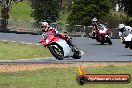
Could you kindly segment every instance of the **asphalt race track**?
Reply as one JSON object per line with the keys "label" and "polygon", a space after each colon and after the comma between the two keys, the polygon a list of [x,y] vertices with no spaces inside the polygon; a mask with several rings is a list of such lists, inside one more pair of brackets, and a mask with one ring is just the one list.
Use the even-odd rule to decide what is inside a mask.
{"label": "asphalt race track", "polygon": [[[111,62],[116,61],[132,61],[132,50],[125,48],[124,47],[121,43],[119,39],[112,39],[112,43],[114,44],[110,45],[106,44],[102,45],[98,42],[95,42],[97,41],[90,38],[84,37],[73,37],[72,39],[75,45],[81,50],[83,55],[82,55],[81,59],[77,60],[76,58],[76,60],[71,58],[66,58],[63,60],[58,62],[66,62],[64,63],[74,62],[84,62],[91,61],[89,62],[94,61],[113,61]],[[0,40],[4,40],[13,41],[29,43],[38,44],[39,40],[41,39],[41,35],[36,35],[24,34],[8,33],[0,33]],[[39,63],[44,62],[57,62],[59,61],[52,57],[52,59],[48,60],[50,59],[38,58],[34,58],[31,60],[17,60],[13,62],[41,62]],[[7,61],[10,62],[12,61]]]}

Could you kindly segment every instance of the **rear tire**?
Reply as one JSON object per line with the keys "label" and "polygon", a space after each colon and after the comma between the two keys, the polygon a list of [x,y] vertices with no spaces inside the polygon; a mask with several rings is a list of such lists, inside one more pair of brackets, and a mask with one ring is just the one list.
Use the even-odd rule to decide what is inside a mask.
{"label": "rear tire", "polygon": [[81,53],[77,47],[75,45],[74,47],[75,51],[74,52],[73,58],[76,59],[80,59],[81,57]]}
{"label": "rear tire", "polygon": [[53,44],[55,45],[51,45],[50,44],[49,49],[51,53],[55,58],[59,60],[63,60],[64,57],[64,53],[62,47],[57,44]]}
{"label": "rear tire", "polygon": [[102,46],[103,44],[104,46],[104,42],[100,42]]}

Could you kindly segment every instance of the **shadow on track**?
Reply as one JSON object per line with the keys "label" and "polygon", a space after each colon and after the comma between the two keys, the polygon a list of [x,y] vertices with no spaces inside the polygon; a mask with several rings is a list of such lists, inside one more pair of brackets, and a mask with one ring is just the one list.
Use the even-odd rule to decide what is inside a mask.
{"label": "shadow on track", "polygon": [[118,55],[121,56],[125,56],[123,57],[128,56],[132,56],[132,54],[128,54],[130,55]]}

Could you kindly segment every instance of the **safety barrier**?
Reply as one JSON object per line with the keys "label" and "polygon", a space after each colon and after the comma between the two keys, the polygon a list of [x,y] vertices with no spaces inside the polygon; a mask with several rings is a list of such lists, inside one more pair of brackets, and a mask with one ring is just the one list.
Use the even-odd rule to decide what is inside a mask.
{"label": "safety barrier", "polygon": [[[22,33],[30,33],[37,34],[41,34],[41,31],[39,27],[39,24],[33,21],[28,21],[14,20],[10,19],[8,22],[8,29],[11,31],[9,32],[14,31]],[[91,26],[76,25],[62,24],[55,23],[51,23],[50,26],[56,28],[58,31],[62,32],[66,31],[70,34],[69,35],[73,36],[86,37],[91,37],[91,30],[92,30]],[[113,38],[119,38],[118,33],[119,32],[117,28],[110,28],[110,37]]]}

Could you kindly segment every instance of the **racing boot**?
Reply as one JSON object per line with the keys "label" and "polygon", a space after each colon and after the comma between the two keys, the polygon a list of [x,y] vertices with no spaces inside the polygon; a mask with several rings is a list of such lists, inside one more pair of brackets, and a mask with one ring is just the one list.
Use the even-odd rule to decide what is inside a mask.
{"label": "racing boot", "polygon": [[67,43],[71,48],[73,52],[77,51],[76,47],[69,38],[67,41]]}

